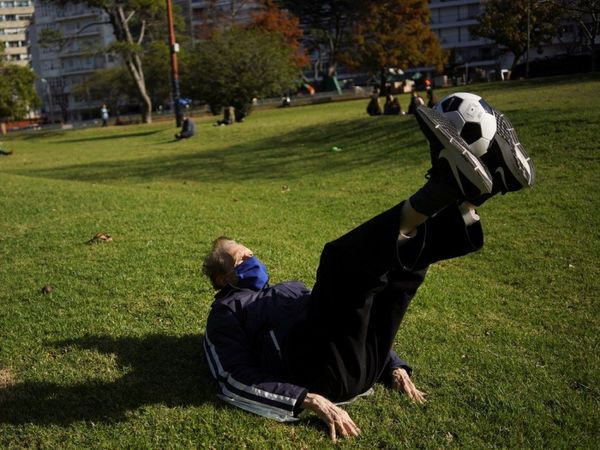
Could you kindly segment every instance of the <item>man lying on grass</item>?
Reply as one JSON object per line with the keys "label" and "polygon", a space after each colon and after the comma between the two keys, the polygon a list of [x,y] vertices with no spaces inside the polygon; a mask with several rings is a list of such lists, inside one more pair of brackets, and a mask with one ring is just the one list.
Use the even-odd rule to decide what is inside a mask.
{"label": "man lying on grass", "polygon": [[340,405],[368,392],[377,381],[405,393],[416,402],[425,403],[425,394],[416,388],[410,378],[411,368],[391,350],[395,336],[410,301],[423,281],[429,264],[466,254],[482,248],[483,240],[482,228],[474,208],[497,192],[514,191],[534,184],[535,173],[533,165],[522,149],[510,124],[501,113],[495,113],[499,131],[485,157],[476,157],[445,116],[425,107],[419,107],[417,119],[430,144],[432,163],[426,184],[407,200],[380,214],[324,247],[312,292],[300,282],[287,282],[270,286],[266,269],[248,247],[225,237],[217,238],[204,261],[203,270],[218,291],[208,317],[204,344],[207,360],[214,377],[218,382],[222,399],[245,410],[281,421],[293,421],[304,410],[314,411],[328,426],[330,437],[359,435],[361,431]]}

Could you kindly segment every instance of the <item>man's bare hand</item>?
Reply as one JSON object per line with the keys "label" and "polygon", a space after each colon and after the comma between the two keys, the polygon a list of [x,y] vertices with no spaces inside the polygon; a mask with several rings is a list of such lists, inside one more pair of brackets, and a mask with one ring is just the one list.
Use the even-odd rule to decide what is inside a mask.
{"label": "man's bare hand", "polygon": [[426,403],[426,394],[416,388],[410,377],[405,369],[401,368],[395,368],[392,373],[392,386],[395,390],[406,393],[411,400],[419,404],[423,404]]}
{"label": "man's bare hand", "polygon": [[336,442],[338,434],[343,437],[358,436],[361,432],[345,410],[337,406],[324,397],[317,394],[308,393],[303,404],[303,408],[315,412],[317,416],[327,424],[329,431],[329,435],[333,442]]}

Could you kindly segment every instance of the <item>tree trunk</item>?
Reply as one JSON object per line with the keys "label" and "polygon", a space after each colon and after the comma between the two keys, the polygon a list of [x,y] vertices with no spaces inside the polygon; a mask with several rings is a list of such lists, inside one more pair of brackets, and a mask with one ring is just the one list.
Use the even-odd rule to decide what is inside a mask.
{"label": "tree trunk", "polygon": [[386,69],[385,68],[381,68],[380,73],[380,95],[386,95],[388,94],[386,86],[386,72],[385,74]]}
{"label": "tree trunk", "polygon": [[510,72],[510,78],[512,81],[515,70],[515,69],[523,55],[523,53],[519,54],[515,53],[513,53],[514,57],[513,56],[513,61],[511,65]]}
{"label": "tree trunk", "polygon": [[126,17],[123,6],[118,5],[112,9],[105,10],[109,15],[117,40],[129,44],[131,47],[121,54],[126,66],[134,81],[138,91],[139,96],[142,102],[142,109],[141,113],[142,123],[152,123],[152,103],[146,88],[142,62],[138,52],[131,50],[132,47],[140,45],[143,38],[143,31],[141,32],[137,43],[133,38],[128,21],[135,12],[131,12],[129,17]]}
{"label": "tree trunk", "polygon": [[133,78],[138,90],[138,93],[142,102],[142,109],[141,113],[142,123],[152,123],[152,103],[146,89],[145,82],[141,60],[138,55],[131,55],[127,60],[126,64],[129,72]]}
{"label": "tree trunk", "polygon": [[337,67],[337,63],[334,61],[329,63],[327,71],[327,75],[329,78],[333,78],[336,74]]}

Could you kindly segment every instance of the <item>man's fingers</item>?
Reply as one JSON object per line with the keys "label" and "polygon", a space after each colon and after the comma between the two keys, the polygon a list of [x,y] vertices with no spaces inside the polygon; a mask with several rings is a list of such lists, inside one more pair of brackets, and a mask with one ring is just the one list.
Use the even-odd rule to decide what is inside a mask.
{"label": "man's fingers", "polygon": [[[347,412],[341,409],[336,408],[331,418],[330,425],[330,437],[336,434],[343,437],[357,436],[360,434],[360,430],[353,421]],[[334,430],[332,435],[331,426],[333,426]],[[332,438],[335,441],[333,437]]]}
{"label": "man's fingers", "polygon": [[340,435],[344,437],[357,436],[360,434],[360,431],[350,418],[347,420],[340,420],[336,421],[336,427]]}
{"label": "man's fingers", "polygon": [[417,403],[422,404],[426,403],[426,393],[423,392],[416,389],[412,390],[408,394],[411,399]]}
{"label": "man's fingers", "polygon": [[338,423],[340,423],[340,427],[342,430],[342,434],[345,436],[351,435],[355,436],[357,427],[350,418],[345,418]]}
{"label": "man's fingers", "polygon": [[329,425],[329,434],[332,441],[335,442],[337,441],[336,436],[336,428],[335,423],[331,422]]}

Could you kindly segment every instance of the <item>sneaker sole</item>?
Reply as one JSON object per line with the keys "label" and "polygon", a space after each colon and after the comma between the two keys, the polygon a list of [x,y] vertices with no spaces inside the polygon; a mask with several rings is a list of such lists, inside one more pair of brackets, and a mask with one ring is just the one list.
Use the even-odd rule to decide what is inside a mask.
{"label": "sneaker sole", "polygon": [[444,146],[444,150],[440,151],[439,158],[445,158],[448,162],[459,187],[464,194],[468,195],[463,186],[458,173],[459,172],[471,182],[475,186],[479,189],[481,194],[491,193],[493,184],[491,175],[483,163],[470,150],[467,143],[462,139],[451,122],[441,114],[431,109],[424,106],[418,106],[417,112],[427,126],[436,136]]}
{"label": "sneaker sole", "polygon": [[518,138],[512,123],[500,111],[495,111],[497,127],[497,135],[505,141],[506,145],[499,145],[504,162],[515,179],[524,187],[526,186],[531,187],[535,184],[536,172],[533,162],[524,149]]}

